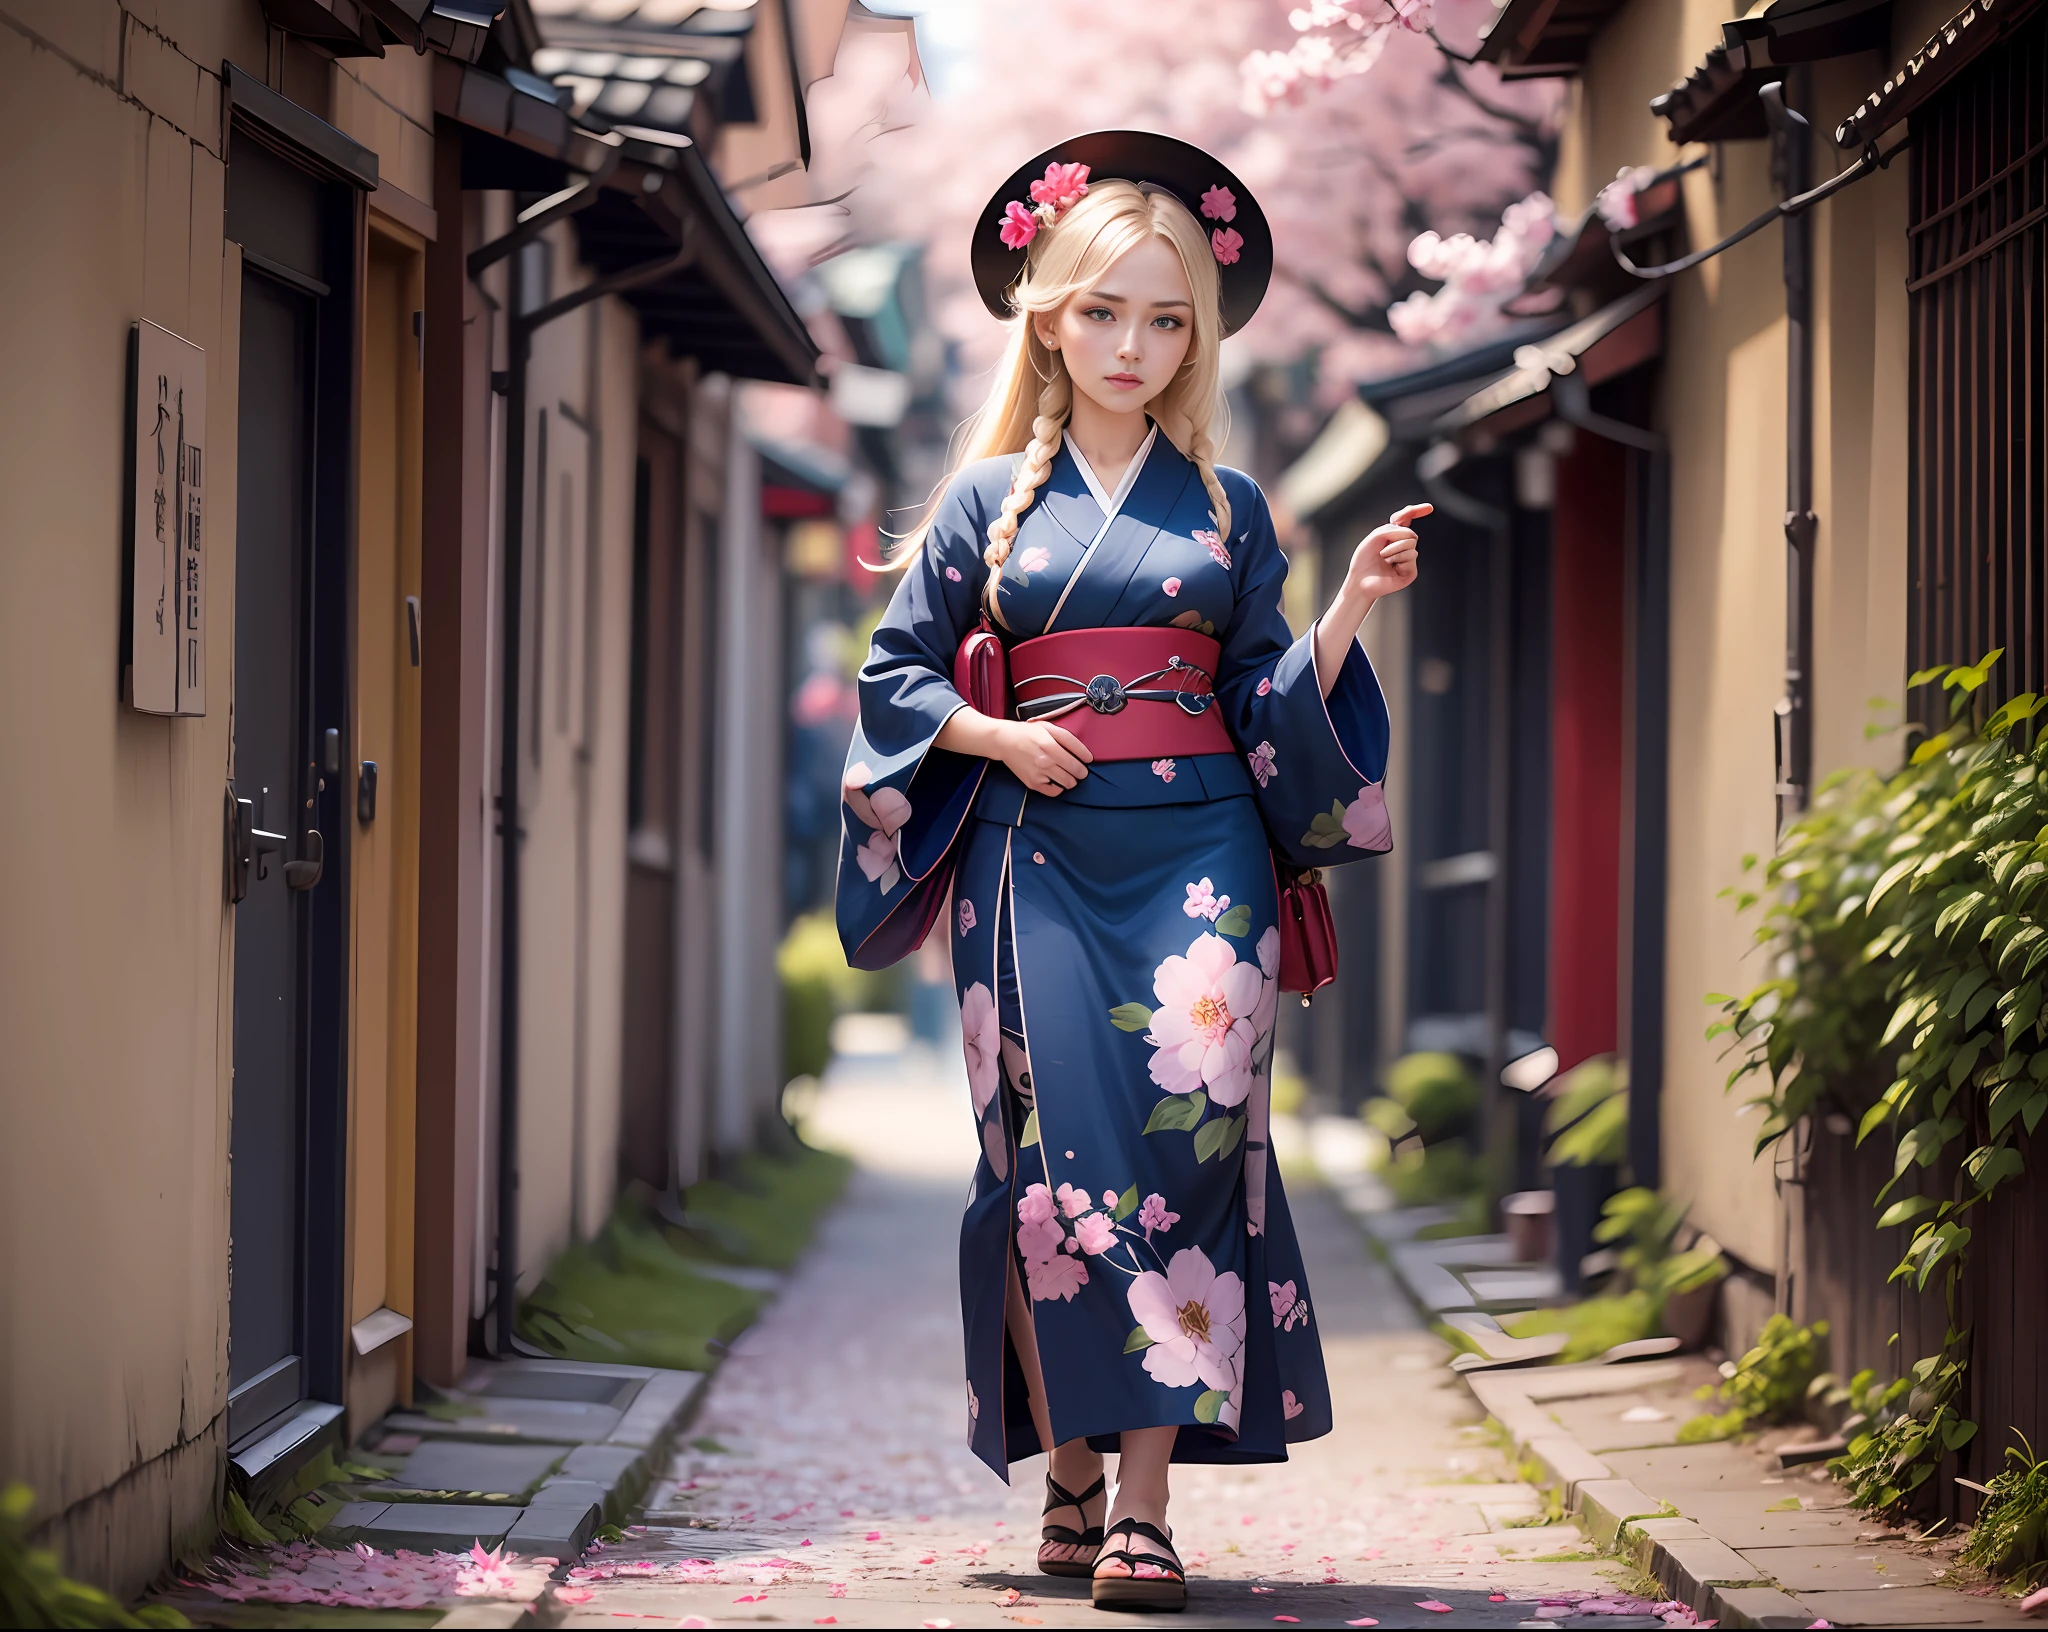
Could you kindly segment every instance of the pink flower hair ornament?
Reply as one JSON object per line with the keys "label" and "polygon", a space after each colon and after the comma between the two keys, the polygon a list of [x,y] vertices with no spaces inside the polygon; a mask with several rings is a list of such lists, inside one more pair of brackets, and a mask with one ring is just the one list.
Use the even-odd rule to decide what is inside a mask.
{"label": "pink flower hair ornament", "polygon": [[1128,130],[1098,130],[1068,137],[1020,165],[993,193],[972,237],[970,255],[975,289],[992,315],[1005,320],[1015,317],[1014,294],[1028,254],[1041,232],[1057,224],[1073,206],[1110,181],[1126,182],[1176,197],[1206,233],[1218,272],[1223,334],[1240,331],[1261,304],[1273,271],[1272,230],[1254,195],[1214,155],[1190,143],[1154,133]]}

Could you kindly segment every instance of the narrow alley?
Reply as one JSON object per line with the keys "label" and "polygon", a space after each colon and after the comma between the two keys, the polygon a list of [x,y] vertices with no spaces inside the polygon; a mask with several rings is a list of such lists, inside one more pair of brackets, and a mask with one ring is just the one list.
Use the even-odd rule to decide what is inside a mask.
{"label": "narrow alley", "polygon": [[[841,1062],[805,1130],[860,1161],[848,1194],[769,1313],[741,1339],[717,1376],[702,1416],[627,1543],[591,1555],[556,1597],[573,1605],[565,1625],[615,1625],[622,1615],[688,1626],[760,1621],[858,1626],[1099,1625],[1084,1582],[1042,1577],[1034,1567],[1042,1462],[1024,1462],[1005,1491],[967,1451],[955,1263],[959,1199],[973,1155],[965,1086],[956,1064],[915,1056]],[[1337,1408],[1337,1431],[1280,1466],[1176,1469],[1177,1538],[1193,1572],[1191,1625],[1566,1625],[1576,1600],[1593,1599],[1602,1625],[1659,1624],[1616,1593],[1620,1567],[1588,1550],[1576,1525],[1544,1525],[1539,1493],[1515,1480],[1461,1385],[1353,1224],[1298,1162],[1290,1171]]]}

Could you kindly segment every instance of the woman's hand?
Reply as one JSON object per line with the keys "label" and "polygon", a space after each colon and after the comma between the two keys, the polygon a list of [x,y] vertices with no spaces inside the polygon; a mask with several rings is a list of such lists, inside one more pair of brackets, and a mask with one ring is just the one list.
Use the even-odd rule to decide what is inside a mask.
{"label": "woman's hand", "polygon": [[1405,506],[1393,513],[1387,524],[1373,530],[1355,549],[1347,574],[1316,629],[1317,671],[1323,695],[1328,697],[1351,645],[1372,605],[1380,598],[1407,588],[1418,576],[1419,539],[1411,524],[1432,513],[1434,506],[1424,503]]}
{"label": "woman's hand", "polygon": [[969,707],[955,711],[940,731],[934,745],[947,750],[986,758],[1005,764],[1030,791],[1052,797],[1072,788],[1088,774],[1087,765],[1093,759],[1090,751],[1070,730],[1051,722],[1024,722],[988,717]]}

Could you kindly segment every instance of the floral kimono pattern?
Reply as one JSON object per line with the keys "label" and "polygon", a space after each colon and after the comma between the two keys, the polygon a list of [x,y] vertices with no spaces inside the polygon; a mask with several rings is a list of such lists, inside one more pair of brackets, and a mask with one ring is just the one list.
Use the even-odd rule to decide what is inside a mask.
{"label": "floral kimono pattern", "polygon": [[860,679],[861,717],[848,758],[837,916],[850,957],[905,952],[924,915],[900,910],[951,848],[959,846],[950,909],[931,932],[949,936],[980,1152],[963,1224],[960,1257],[971,1446],[996,1471],[1040,1450],[1004,1310],[1011,1275],[1027,1290],[1054,1433],[1114,1450],[1122,1430],[1175,1425],[1177,1461],[1284,1460],[1287,1444],[1329,1431],[1330,1407],[1312,1301],[1277,1169],[1268,1163],[1270,1068],[1279,998],[1275,851],[1297,866],[1327,865],[1392,848],[1381,788],[1389,733],[1385,705],[1363,649],[1353,646],[1325,702],[1310,636],[1292,639],[1279,608],[1286,565],[1257,485],[1225,469],[1232,533],[1220,535],[1196,467],[1156,432],[1112,495],[1068,445],[1023,518],[994,603],[1005,641],[1090,626],[1177,625],[1213,635],[1223,647],[1215,691],[1236,752],[1097,764],[1073,791],[1031,795],[1005,767],[936,750],[933,739],[962,700],[950,682],[953,653],[980,616],[985,525],[1000,509],[1014,461],[990,460],[961,472],[879,627]]}

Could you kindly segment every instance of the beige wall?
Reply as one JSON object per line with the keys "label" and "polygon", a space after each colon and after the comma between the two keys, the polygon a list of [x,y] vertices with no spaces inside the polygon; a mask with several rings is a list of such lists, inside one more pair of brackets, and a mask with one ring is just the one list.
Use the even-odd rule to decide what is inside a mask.
{"label": "beige wall", "polygon": [[[0,1478],[27,1481],[74,1570],[128,1586],[160,1567],[166,1549],[207,1529],[220,1476],[227,1372],[227,1140],[232,950],[222,888],[222,797],[228,766],[238,279],[224,263],[219,80],[200,66],[262,43],[253,5],[229,28],[216,5],[115,6],[108,0],[0,0],[0,185],[15,251],[0,257],[0,480],[10,497],[0,539],[9,591],[0,601],[0,680],[11,697],[0,791],[0,1032],[8,1041],[0,1104]],[[210,570],[207,716],[175,720],[136,715],[119,697],[127,347],[137,317],[179,333],[207,351]]]}
{"label": "beige wall", "polygon": [[[1718,892],[1738,878],[1744,854],[1769,855],[1775,842],[1773,709],[1784,688],[1785,333],[1781,233],[1771,228],[1673,283],[1658,425],[1672,444],[1672,649],[1665,1185],[1692,1202],[1694,1219],[1750,1265],[1777,1271],[1783,1219],[1768,1164],[1750,1159],[1754,1117],[1723,1089],[1726,1065],[1704,1037],[1707,991],[1744,990],[1762,976],[1749,931]],[[1815,508],[1822,520],[1816,558],[1815,775],[1889,752],[1861,734],[1870,695],[1898,696],[1903,664],[1904,544],[1903,177],[1895,173],[1852,189],[1817,212]],[[1571,98],[1556,193],[1565,209],[1582,209],[1622,165],[1673,163],[1680,155],[1646,104],[1689,72],[1718,39],[1725,0],[1638,0],[1608,26]],[[1693,171],[1683,185],[1692,247],[1710,243],[1774,202],[1766,142],[1725,143],[1717,172]],[[1814,123],[1823,134],[1885,70],[1875,54],[1821,72]],[[1824,133],[1814,149],[1818,175],[1841,163]]]}

